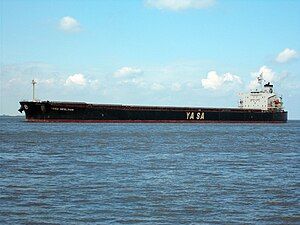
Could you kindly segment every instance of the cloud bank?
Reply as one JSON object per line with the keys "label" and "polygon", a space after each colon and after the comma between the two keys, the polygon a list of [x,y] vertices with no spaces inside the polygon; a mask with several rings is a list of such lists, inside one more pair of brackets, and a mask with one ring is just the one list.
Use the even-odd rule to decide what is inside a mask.
{"label": "cloud bank", "polygon": [[222,88],[224,85],[229,84],[241,84],[242,82],[239,76],[233,75],[230,73],[226,73],[222,75],[218,75],[216,71],[211,71],[207,74],[207,78],[202,79],[201,81],[202,85],[205,89],[209,89],[216,90]]}
{"label": "cloud bank", "polygon": [[181,90],[182,86],[179,82],[176,82],[171,85],[171,90],[176,91],[176,92]]}
{"label": "cloud bank", "polygon": [[146,3],[147,6],[159,9],[162,9],[175,11],[191,9],[200,9],[207,8],[214,5],[215,4],[215,0],[147,0]]}
{"label": "cloud bank", "polygon": [[128,67],[123,67],[119,69],[113,74],[114,76],[114,77],[118,78],[132,76],[140,74],[142,74],[143,71],[142,70],[138,68]]}
{"label": "cloud bank", "polygon": [[151,90],[158,91],[165,89],[165,87],[161,84],[156,82],[151,85]]}
{"label": "cloud bank", "polygon": [[279,63],[284,63],[289,61],[298,57],[297,53],[296,51],[292,49],[287,48],[285,49],[281,52],[280,52],[276,58],[276,61]]}
{"label": "cloud bank", "polygon": [[[111,103],[122,104],[157,105],[179,105],[183,106],[200,104],[204,106],[220,106],[224,105],[228,106],[229,102],[234,103],[237,98],[235,93],[247,88],[254,89],[258,86],[256,77],[263,72],[263,78],[267,81],[280,84],[279,88],[288,88],[286,93],[298,93],[299,82],[293,80],[280,83],[289,73],[285,71],[280,73],[273,70],[266,65],[259,67],[243,79],[250,81],[241,86],[241,78],[231,73],[225,73],[219,74],[215,71],[211,71],[206,68],[201,71],[194,69],[190,70],[189,67],[166,67],[169,68],[175,68],[164,73],[164,68],[157,67],[153,68],[141,67],[121,67],[114,72],[104,71],[85,70],[74,73],[70,73],[70,71],[64,71],[52,65],[38,62],[28,62],[30,63],[4,65],[0,73],[3,80],[1,104],[5,107],[1,109],[4,113],[17,115],[18,101],[21,99],[31,99],[31,81],[33,78],[38,81],[37,88],[37,98],[45,100],[76,101],[80,101],[113,104]],[[199,74],[205,74],[205,76],[199,78]],[[116,72],[120,77],[114,77]],[[35,78],[31,74],[36,74]],[[218,90],[213,92],[209,90]],[[221,99],[219,96],[225,96]]]}

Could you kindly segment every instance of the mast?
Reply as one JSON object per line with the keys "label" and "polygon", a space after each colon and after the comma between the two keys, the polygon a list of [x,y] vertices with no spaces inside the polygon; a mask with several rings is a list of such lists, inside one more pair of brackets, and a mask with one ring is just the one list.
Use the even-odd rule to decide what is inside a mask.
{"label": "mast", "polygon": [[37,83],[33,78],[32,83],[33,89],[32,96],[32,100],[35,101],[35,86]]}
{"label": "mast", "polygon": [[258,77],[257,76],[258,83],[260,86],[260,91],[264,90],[263,89],[263,73],[262,71]]}

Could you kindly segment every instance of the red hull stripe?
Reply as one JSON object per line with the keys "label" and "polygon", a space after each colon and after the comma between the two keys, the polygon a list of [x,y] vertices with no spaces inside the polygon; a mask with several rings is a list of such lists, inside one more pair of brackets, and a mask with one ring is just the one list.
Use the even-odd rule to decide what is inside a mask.
{"label": "red hull stripe", "polygon": [[26,119],[26,121],[31,122],[43,122],[49,123],[53,122],[58,123],[284,123],[287,121],[231,121],[211,120],[212,121],[206,120],[79,120],[69,119],[71,120],[65,119]]}

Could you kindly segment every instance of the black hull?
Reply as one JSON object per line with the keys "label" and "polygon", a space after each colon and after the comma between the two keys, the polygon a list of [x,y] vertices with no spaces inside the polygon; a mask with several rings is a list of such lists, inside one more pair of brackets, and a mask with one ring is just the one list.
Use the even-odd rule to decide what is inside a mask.
{"label": "black hull", "polygon": [[232,108],[224,108],[178,107],[160,107],[113,105],[108,105],[66,102],[54,102],[44,101],[40,102],[22,101],[21,104],[20,112],[25,111],[27,121],[34,122],[81,122],[124,123],[128,122],[133,123],[215,123],[219,122],[232,123],[248,123],[253,122],[274,123],[287,122],[287,111],[273,111],[251,110]]}

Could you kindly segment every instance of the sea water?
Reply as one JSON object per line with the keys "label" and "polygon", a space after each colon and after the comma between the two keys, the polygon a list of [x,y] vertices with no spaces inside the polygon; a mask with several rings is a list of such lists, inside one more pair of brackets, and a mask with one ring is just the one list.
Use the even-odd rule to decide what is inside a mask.
{"label": "sea water", "polygon": [[87,124],[65,123],[26,123],[23,117],[1,117],[0,122],[0,224],[182,224],[300,224],[299,208],[300,181],[299,177],[300,159],[300,121],[290,121],[285,124]]}

